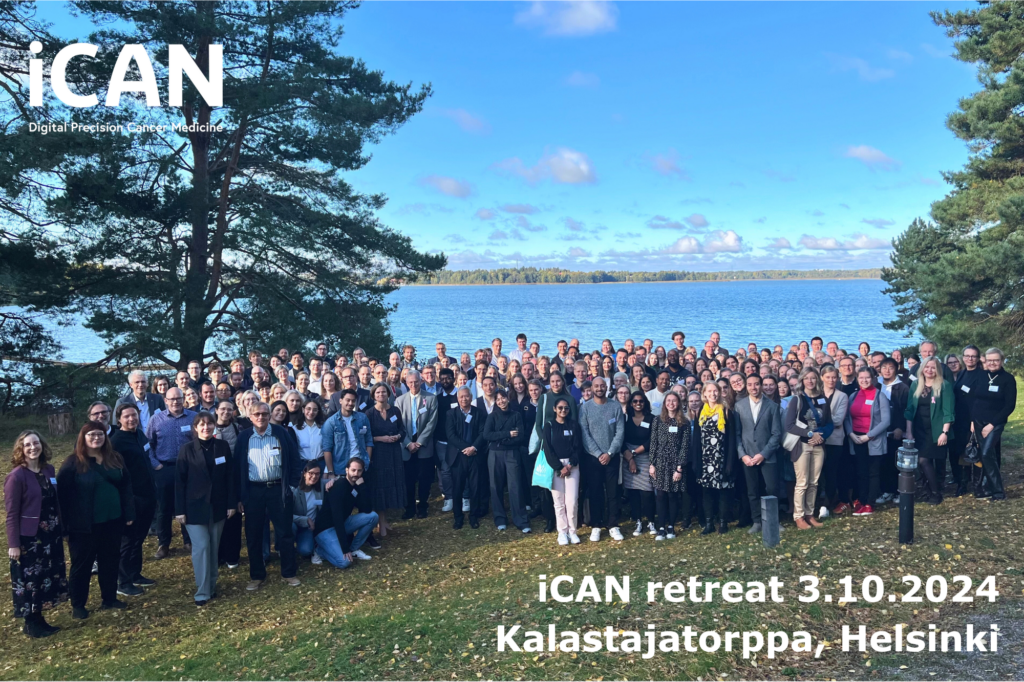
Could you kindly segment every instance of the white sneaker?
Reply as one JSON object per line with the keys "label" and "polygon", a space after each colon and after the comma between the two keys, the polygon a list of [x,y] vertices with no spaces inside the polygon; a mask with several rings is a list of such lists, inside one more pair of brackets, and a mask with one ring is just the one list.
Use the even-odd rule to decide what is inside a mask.
{"label": "white sneaker", "polygon": [[827,519],[830,515],[830,512],[827,506],[821,506],[819,510],[819,514],[818,516],[819,520]]}
{"label": "white sneaker", "polygon": [[444,512],[452,512],[454,507],[454,500],[446,499],[443,505],[442,510]]}
{"label": "white sneaker", "polygon": [[462,504],[462,510],[464,513],[470,511],[470,500],[468,499],[463,499]]}
{"label": "white sneaker", "polygon": [[522,529],[522,533],[527,534],[531,533],[531,528],[529,527],[525,527]]}
{"label": "white sneaker", "polygon": [[657,535],[657,531],[653,522],[649,522],[648,527],[648,531],[649,535]]}
{"label": "white sneaker", "polygon": [[618,526],[614,526],[609,530],[609,534],[612,539],[616,541],[621,541],[624,539],[620,529]]}
{"label": "white sneaker", "polygon": [[569,536],[565,533],[560,532],[558,535],[558,545],[568,545],[570,541]]}
{"label": "white sneaker", "polygon": [[633,537],[637,537],[643,534],[643,526],[642,521],[636,521],[636,527],[633,533]]}
{"label": "white sneaker", "polygon": [[879,498],[876,500],[875,504],[882,505],[887,503],[893,500],[894,496],[890,493],[886,492],[881,494]]}
{"label": "white sneaker", "polygon": [[506,525],[498,525],[497,528],[498,531],[505,531],[506,529]]}
{"label": "white sneaker", "polygon": [[322,565],[322,559],[315,549],[311,557],[311,561],[313,565]]}
{"label": "white sneaker", "polygon": [[602,529],[600,528],[593,528],[590,537],[591,542],[596,542],[600,541]]}
{"label": "white sneaker", "polygon": [[366,561],[372,560],[372,557],[364,552],[360,549],[352,551],[351,553],[355,558]]}
{"label": "white sneaker", "polygon": [[576,532],[573,532],[569,534],[569,540],[571,544],[580,544],[581,541],[579,537]]}
{"label": "white sneaker", "polygon": [[526,505],[525,508],[526,511],[532,511],[532,509],[531,505]]}

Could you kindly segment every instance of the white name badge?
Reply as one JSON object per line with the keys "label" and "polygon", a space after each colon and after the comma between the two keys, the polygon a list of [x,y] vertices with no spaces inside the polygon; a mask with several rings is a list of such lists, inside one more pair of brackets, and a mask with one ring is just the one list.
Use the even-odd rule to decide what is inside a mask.
{"label": "white name badge", "polygon": [[817,400],[817,404],[822,405],[826,403],[826,401],[824,398],[820,398],[818,399]]}
{"label": "white name badge", "polygon": [[366,405],[366,402],[362,402],[361,404],[360,402],[359,408],[360,410],[365,409]]}
{"label": "white name badge", "polygon": [[466,416],[465,423],[470,423],[472,419],[472,414],[467,414]]}
{"label": "white name badge", "polygon": [[611,418],[613,419],[609,419],[608,422],[610,424],[614,424],[617,422],[617,418]]}
{"label": "white name badge", "polygon": [[424,414],[427,412],[427,408],[425,407],[421,407],[418,412],[420,413],[418,414]]}
{"label": "white name badge", "polygon": [[550,390],[550,386],[551,385],[547,384],[543,387],[545,387],[545,390]]}
{"label": "white name badge", "polygon": [[225,464],[226,460],[227,459],[223,456],[215,458],[215,464],[218,465]]}
{"label": "white name badge", "polygon": [[357,490],[353,489],[352,489],[351,493],[353,497],[356,497],[358,494]]}
{"label": "white name badge", "polygon": [[359,433],[361,434],[365,434],[367,430],[367,427],[363,426],[365,427],[361,427]]}
{"label": "white name badge", "polygon": [[393,423],[397,421],[397,415],[393,415],[390,417],[390,421]]}
{"label": "white name badge", "polygon": [[144,450],[145,452],[149,452],[151,449],[151,445],[148,443],[147,442],[144,446]]}
{"label": "white name badge", "polygon": [[183,432],[187,432],[191,430],[191,425],[184,425],[180,427],[180,431]]}
{"label": "white name badge", "polygon": [[961,388],[961,390],[965,393],[969,393],[970,391],[970,387],[966,385],[962,385]]}
{"label": "white name badge", "polygon": [[54,477],[52,477],[49,479],[51,484],[55,486],[57,483],[57,479]]}
{"label": "white name badge", "polygon": [[566,436],[567,437],[572,435],[572,431],[570,430],[564,430],[564,436]]}
{"label": "white name badge", "polygon": [[641,422],[640,425],[641,428],[644,428],[649,429],[650,427],[650,423],[646,422]]}
{"label": "white name badge", "polygon": [[656,403],[652,403],[652,407],[659,409],[662,407],[662,403],[660,402],[654,402]]}
{"label": "white name badge", "polygon": [[678,432],[678,427],[676,426],[670,426],[668,430],[669,430],[670,433],[674,433]]}
{"label": "white name badge", "polygon": [[453,409],[454,409],[458,406],[458,402],[454,402],[450,404],[450,408]]}
{"label": "white name badge", "polygon": [[316,506],[322,506],[323,502],[323,500],[321,499],[315,499],[313,503],[315,507]]}
{"label": "white name badge", "polygon": [[873,405],[874,400],[872,399],[866,399],[864,402],[865,405]]}
{"label": "white name badge", "polygon": [[990,385],[988,390],[990,391],[988,392],[997,392],[999,391],[999,387],[995,385]]}

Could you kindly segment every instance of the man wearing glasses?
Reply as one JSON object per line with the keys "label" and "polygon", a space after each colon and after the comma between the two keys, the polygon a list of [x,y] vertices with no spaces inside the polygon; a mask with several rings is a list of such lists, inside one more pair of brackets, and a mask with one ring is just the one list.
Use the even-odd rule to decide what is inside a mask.
{"label": "man wearing glasses", "polygon": [[246,589],[250,591],[258,590],[266,579],[267,575],[263,552],[263,537],[267,518],[273,526],[277,547],[280,554],[282,579],[290,586],[299,586],[300,582],[296,576],[296,558],[292,526],[293,487],[299,486],[301,466],[297,446],[284,427],[270,423],[270,406],[261,401],[250,409],[249,416],[253,426],[240,432],[236,441],[234,456],[239,468],[240,481],[239,510],[244,513],[245,534],[250,564],[250,580]]}
{"label": "man wearing glasses", "polygon": [[111,408],[106,404],[102,402],[95,402],[90,405],[88,412],[88,416],[90,420],[101,424],[106,428],[106,435],[110,436],[112,431],[110,423],[111,413]]}
{"label": "man wearing glasses", "polygon": [[[175,509],[175,473],[178,454],[182,446],[193,439],[192,421],[197,413],[184,408],[183,392],[177,387],[168,389],[164,397],[166,409],[151,416],[145,432],[148,440],[149,458],[154,470],[154,480],[157,506],[156,517],[158,548],[154,558],[159,560],[168,556],[173,535],[172,522]],[[181,524],[182,537],[186,553],[191,551],[191,543],[186,528]]]}
{"label": "man wearing glasses", "polygon": [[969,345],[963,349],[962,357],[964,368],[957,376],[954,384],[955,402],[955,416],[953,428],[953,440],[949,452],[953,472],[958,484],[956,496],[964,495],[971,480],[970,474],[976,467],[970,467],[970,472],[965,473],[959,462],[971,437],[971,416],[977,392],[972,388],[985,373],[981,365],[981,352],[977,346]]}
{"label": "man wearing glasses", "polygon": [[975,490],[975,498],[989,497],[993,500],[1004,500],[1005,496],[1001,474],[1001,436],[1009,417],[1015,409],[1017,393],[1015,377],[1003,368],[1004,354],[999,348],[989,348],[984,355],[984,371],[970,387],[975,396],[972,412],[974,434],[980,444],[980,454],[984,477],[982,486]]}
{"label": "man wearing glasses", "polygon": [[117,400],[114,407],[115,411],[122,404],[134,404],[139,412],[140,428],[144,434],[150,419],[159,411],[166,409],[163,398],[158,394],[148,392],[147,374],[139,370],[134,370],[128,376],[128,382],[132,392]]}

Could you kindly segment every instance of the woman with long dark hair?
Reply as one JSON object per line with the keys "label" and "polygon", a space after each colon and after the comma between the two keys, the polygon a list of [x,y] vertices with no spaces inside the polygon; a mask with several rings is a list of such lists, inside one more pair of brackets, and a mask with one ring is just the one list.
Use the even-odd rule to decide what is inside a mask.
{"label": "woman with long dark hair", "polygon": [[644,520],[651,535],[656,534],[655,521],[655,493],[654,482],[650,474],[651,460],[650,449],[651,445],[653,417],[650,404],[645,395],[638,391],[629,395],[626,400],[626,415],[622,461],[622,484],[627,493],[632,516],[636,524],[633,536],[639,536],[644,532]]}
{"label": "woman with long dark hair", "polygon": [[48,445],[37,431],[28,430],[19,434],[14,444],[11,462],[13,468],[4,481],[4,497],[6,512],[6,529],[10,562],[14,615],[25,620],[23,632],[33,638],[48,637],[61,629],[46,622],[42,611],[51,609],[68,599],[68,582],[66,578],[60,518],[53,466],[49,462],[52,454]]}
{"label": "woman with long dark hair", "polygon": [[[650,440],[650,453],[647,466],[649,477],[652,481],[657,504],[657,516],[656,541],[675,538],[674,526],[679,509],[680,497],[687,489],[687,468],[689,463],[690,441],[690,424],[685,415],[680,396],[671,391],[665,397],[661,414],[653,418]],[[685,525],[689,525],[689,499],[684,497],[683,513],[687,518]]]}
{"label": "woman with long dark hair", "polygon": [[149,442],[140,428],[138,408],[134,402],[119,404],[115,411],[115,421],[119,428],[113,431],[110,437],[111,447],[122,456],[131,479],[137,521],[124,529],[120,551],[120,559],[118,581],[118,593],[127,596],[139,596],[143,594],[142,587],[155,585],[155,580],[142,576],[143,546],[156,511],[156,491],[152,466],[148,457]]}
{"label": "woman with long dark hair", "polygon": [[90,616],[86,606],[93,563],[98,564],[98,580],[102,598],[101,609],[126,608],[127,604],[117,598],[118,569],[123,528],[133,523],[135,518],[134,496],[129,473],[120,454],[113,449],[103,424],[91,421],[85,424],[79,432],[73,454],[64,461],[57,476],[57,491],[71,558],[69,585],[74,619],[84,619]]}

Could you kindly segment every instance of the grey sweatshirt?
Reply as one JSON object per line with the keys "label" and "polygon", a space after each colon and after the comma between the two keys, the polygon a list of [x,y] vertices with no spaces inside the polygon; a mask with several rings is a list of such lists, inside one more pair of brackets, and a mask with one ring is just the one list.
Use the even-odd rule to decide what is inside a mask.
{"label": "grey sweatshirt", "polygon": [[604,452],[614,456],[620,454],[623,447],[624,438],[625,420],[621,405],[616,400],[608,400],[601,406],[592,400],[584,403],[580,408],[579,421],[585,450],[594,457],[600,457]]}

